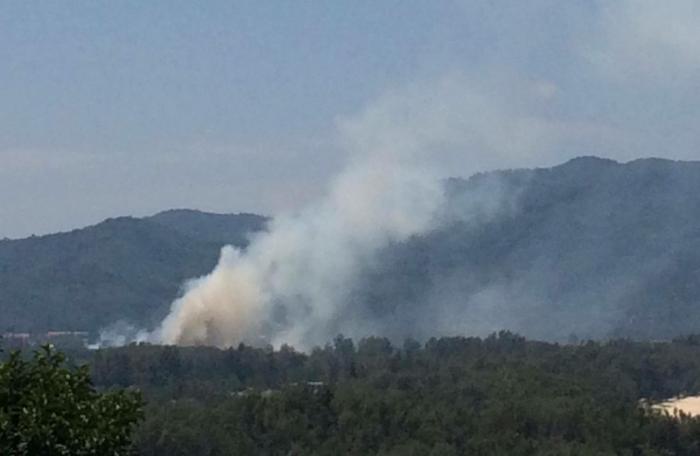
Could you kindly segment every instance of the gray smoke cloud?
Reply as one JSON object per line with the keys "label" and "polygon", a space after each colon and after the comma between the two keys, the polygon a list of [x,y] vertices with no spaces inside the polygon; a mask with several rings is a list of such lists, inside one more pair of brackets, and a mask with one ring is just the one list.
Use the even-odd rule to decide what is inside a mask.
{"label": "gray smoke cloud", "polygon": [[401,241],[430,229],[442,204],[444,194],[437,179],[425,171],[400,162],[395,155],[383,155],[353,164],[335,180],[327,198],[297,214],[279,217],[272,222],[268,232],[257,235],[244,253],[229,246],[222,250],[220,261],[212,273],[190,283],[185,294],[173,303],[171,311],[154,334],[157,341],[170,344],[205,344],[228,346],[241,342],[278,344],[289,343],[300,348],[326,342],[331,337],[329,325],[347,299],[344,295],[364,265],[371,262],[378,249],[388,243]]}
{"label": "gray smoke cloud", "polygon": [[[163,322],[144,339],[152,342],[183,345],[204,344],[230,346],[243,342],[257,345],[286,343],[302,349],[325,343],[339,333],[354,337],[379,334],[397,340],[407,336],[421,338],[446,334],[481,334],[500,329],[511,329],[542,337],[562,337],[534,317],[543,303],[553,302],[548,286],[558,266],[531,268],[531,275],[523,275],[520,261],[517,275],[499,277],[499,271],[489,271],[488,254],[475,250],[481,257],[472,260],[470,250],[459,254],[464,266],[452,264],[450,249],[464,244],[464,240],[500,217],[510,217],[519,212],[520,195],[528,188],[528,173],[519,173],[517,182],[506,182],[499,173],[471,180],[457,192],[451,192],[446,176],[469,175],[509,163],[517,167],[536,157],[543,163],[556,163],[561,145],[575,143],[582,133],[598,132],[601,141],[615,143],[616,134],[598,125],[554,120],[546,113],[557,96],[557,88],[545,81],[517,81],[506,76],[491,80],[454,74],[438,79],[414,84],[389,92],[355,116],[338,119],[338,145],[348,153],[348,166],[331,182],[325,196],[296,213],[276,216],[264,233],[257,234],[244,252],[230,246],[223,248],[218,265],[210,274],[188,282]],[[427,266],[422,263],[420,239],[440,232],[465,234],[455,242],[424,244],[446,249],[433,255],[445,264]],[[411,249],[394,248],[405,243],[412,245]],[[104,341],[115,339],[114,330]],[[538,250],[526,257],[536,259]],[[506,92],[493,89],[508,86]],[[580,302],[593,300],[584,295]]]}
{"label": "gray smoke cloud", "polygon": [[[210,274],[190,282],[183,296],[173,303],[170,313],[152,334],[152,340],[170,344],[209,344],[226,347],[240,342],[279,345],[285,342],[301,349],[325,343],[340,332],[355,337],[389,330],[383,319],[376,316],[366,300],[359,300],[362,274],[376,265],[385,247],[426,233],[455,219],[476,226],[512,204],[493,179],[448,204],[448,196],[443,178],[456,172],[462,174],[477,171],[504,156],[521,157],[538,150],[547,150],[560,134],[561,125],[548,125],[546,118],[537,118],[524,107],[534,101],[545,104],[552,90],[542,90],[542,83],[520,84],[520,97],[488,97],[481,82],[457,73],[435,80],[412,84],[386,94],[357,115],[338,119],[339,143],[348,154],[348,166],[331,183],[326,196],[297,213],[275,217],[267,232],[257,235],[245,251],[225,246],[217,266]],[[400,322],[402,315],[391,315],[390,319]]]}
{"label": "gray smoke cloud", "polygon": [[[119,345],[133,341],[188,345],[197,344],[228,346],[242,342],[259,345],[287,343],[302,349],[325,343],[340,332],[355,337],[388,331],[411,313],[379,318],[362,296],[363,275],[381,263],[379,256],[387,247],[427,233],[440,226],[458,220],[474,227],[512,206],[512,202],[493,180],[455,199],[449,197],[444,178],[456,174],[471,174],[507,157],[523,157],[536,150],[549,151],[561,128],[528,112],[527,104],[547,102],[552,90],[542,90],[542,84],[520,84],[520,96],[488,96],[483,82],[455,73],[439,79],[416,83],[388,92],[357,115],[337,119],[337,145],[347,152],[347,167],[330,182],[326,196],[295,213],[276,216],[265,232],[255,235],[245,252],[230,246],[223,247],[218,264],[210,274],[185,283],[183,295],[173,302],[170,312],[155,330],[146,332],[116,324],[101,333],[100,345]],[[416,332],[430,332],[428,327]]]}

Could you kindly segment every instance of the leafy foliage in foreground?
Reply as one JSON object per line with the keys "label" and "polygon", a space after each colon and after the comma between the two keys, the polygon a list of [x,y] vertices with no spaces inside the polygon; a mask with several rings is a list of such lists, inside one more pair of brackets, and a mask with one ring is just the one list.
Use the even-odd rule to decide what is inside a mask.
{"label": "leafy foliage in foreground", "polygon": [[47,346],[36,352],[31,360],[23,359],[20,352],[13,352],[6,361],[0,365],[0,454],[11,456],[27,455],[116,456],[128,453],[133,426],[142,416],[142,403],[140,395],[134,392],[120,391],[101,393],[96,392],[91,383],[87,366],[72,369],[65,366],[65,357]]}
{"label": "leafy foliage in foreground", "polygon": [[94,356],[94,379],[104,385],[140,385],[149,399],[145,421],[136,431],[135,444],[141,455],[266,454],[270,455],[333,454],[428,455],[700,455],[700,420],[686,416],[672,417],[642,405],[640,399],[655,399],[700,391],[700,338],[691,337],[668,343],[640,343],[625,341],[563,345],[529,341],[505,331],[487,338],[433,338],[424,345],[409,340],[399,349],[383,338],[369,338],[357,342],[339,336],[333,344],[304,355],[284,346],[278,351],[241,346],[226,350],[203,347],[182,348],[141,345],[98,351]]}

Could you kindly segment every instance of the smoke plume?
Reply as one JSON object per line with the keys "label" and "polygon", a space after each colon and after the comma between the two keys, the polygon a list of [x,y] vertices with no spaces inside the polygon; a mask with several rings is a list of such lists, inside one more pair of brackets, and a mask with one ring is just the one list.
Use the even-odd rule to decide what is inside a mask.
{"label": "smoke plume", "polygon": [[228,246],[223,249],[218,265],[210,274],[191,282],[184,295],[173,303],[171,311],[154,335],[161,342],[171,344],[205,344],[228,346],[241,342],[278,344],[285,343],[303,347],[325,342],[333,335],[333,318],[347,301],[345,294],[363,266],[373,261],[373,257],[382,246],[392,242],[399,242],[429,229],[436,219],[444,196],[439,180],[423,169],[419,170],[397,160],[396,156],[383,155],[356,162],[335,179],[326,198],[297,214],[278,217],[271,224],[268,231],[257,235],[244,252]]}
{"label": "smoke plume", "polygon": [[325,197],[296,213],[276,217],[265,232],[255,236],[245,251],[224,247],[217,267],[208,275],[189,282],[184,295],[173,303],[170,313],[152,334],[153,341],[171,344],[207,344],[229,346],[240,342],[278,345],[285,342],[301,349],[325,343],[340,332],[355,337],[382,332],[385,328],[362,295],[363,275],[380,261],[377,255],[387,247],[428,232],[455,216],[468,218],[471,213],[478,213],[480,219],[497,210],[498,188],[483,189],[477,200],[455,212],[448,204],[444,176],[455,173],[464,174],[480,168],[475,159],[502,154],[519,155],[542,145],[529,118],[520,118],[503,100],[487,102],[474,82],[456,74],[436,81],[411,85],[397,92],[389,92],[358,115],[338,120],[339,142],[348,155],[348,166],[332,181]]}

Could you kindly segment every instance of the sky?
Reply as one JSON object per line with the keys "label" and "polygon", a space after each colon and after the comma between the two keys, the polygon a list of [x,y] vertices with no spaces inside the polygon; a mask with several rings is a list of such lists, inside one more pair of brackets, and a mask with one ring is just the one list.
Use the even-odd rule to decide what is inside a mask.
{"label": "sky", "polygon": [[297,210],[326,191],[329,181],[352,156],[384,148],[415,149],[446,175],[463,175],[500,168],[551,166],[580,155],[596,155],[624,161],[651,156],[683,160],[700,160],[700,3],[692,0],[592,0],[472,1],[356,0],[351,2],[293,1],[65,1],[0,0],[0,237],[15,238],[73,229],[119,215],[145,216],[169,208],[191,208],[219,212],[254,212],[272,215]]}

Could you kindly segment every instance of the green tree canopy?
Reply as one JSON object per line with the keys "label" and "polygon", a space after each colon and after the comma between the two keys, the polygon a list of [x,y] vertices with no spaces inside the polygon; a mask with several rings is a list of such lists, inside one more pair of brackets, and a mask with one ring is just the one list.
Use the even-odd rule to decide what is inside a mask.
{"label": "green tree canopy", "polygon": [[97,392],[92,384],[87,366],[75,368],[68,367],[64,355],[47,346],[35,352],[31,360],[24,359],[19,351],[11,353],[6,361],[0,365],[0,454],[11,456],[28,455],[115,456],[128,454],[132,428],[142,417],[143,404],[140,393],[132,391]]}

